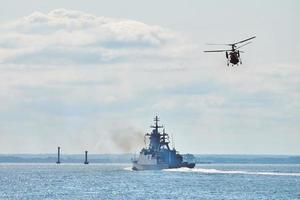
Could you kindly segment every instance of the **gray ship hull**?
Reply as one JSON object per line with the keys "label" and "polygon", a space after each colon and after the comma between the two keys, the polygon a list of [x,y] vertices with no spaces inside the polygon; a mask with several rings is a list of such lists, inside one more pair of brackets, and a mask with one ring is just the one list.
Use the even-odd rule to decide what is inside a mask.
{"label": "gray ship hull", "polygon": [[150,165],[143,165],[135,163],[133,163],[132,171],[133,170],[139,171],[144,170],[158,170],[167,169],[169,168],[168,164],[160,164],[156,165],[158,164]]}
{"label": "gray ship hull", "polygon": [[158,170],[174,168],[178,168],[182,167],[193,168],[195,167],[195,163],[183,163],[180,165],[175,167],[171,167],[167,164],[139,164],[135,162],[133,164],[132,170],[140,171],[143,170]]}

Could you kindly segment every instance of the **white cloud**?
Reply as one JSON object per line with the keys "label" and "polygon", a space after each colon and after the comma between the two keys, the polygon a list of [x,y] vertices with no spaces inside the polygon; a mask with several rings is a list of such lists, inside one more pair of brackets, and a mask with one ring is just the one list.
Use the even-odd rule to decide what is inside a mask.
{"label": "white cloud", "polygon": [[9,23],[4,24],[0,29],[0,61],[4,63],[31,64],[74,64],[78,63],[91,64],[107,63],[131,60],[141,60],[149,58],[155,60],[170,59],[184,56],[184,51],[189,51],[191,47],[183,45],[179,36],[167,29],[157,26],[145,24],[137,21],[125,19],[114,19],[97,16],[83,12],[63,9],[57,9],[47,13],[35,12],[30,15]]}
{"label": "white cloud", "polygon": [[[204,132],[206,137],[202,144],[204,146],[207,141],[219,138],[219,144],[226,143],[226,134],[238,135],[267,132],[270,137],[281,132],[289,133],[299,131],[299,101],[300,68],[296,65],[286,64],[254,64],[246,61],[247,53],[242,67],[227,67],[223,57],[205,55],[185,38],[172,31],[161,27],[125,19],[115,19],[100,17],[83,12],[60,9],[45,13],[37,12],[13,22],[9,22],[0,27],[0,71],[0,116],[2,145],[8,137],[9,143],[1,149],[10,149],[15,152],[24,150],[19,144],[19,138],[27,134],[36,142],[24,141],[33,151],[48,152],[60,142],[71,151],[81,152],[84,145],[93,146],[95,151],[102,152],[122,151],[119,146],[111,142],[111,133],[122,132],[122,125],[131,126],[127,134],[132,130],[136,132],[147,131],[146,127],[154,114],[169,115],[163,120],[170,120],[171,133],[178,134],[179,141],[184,141],[186,151],[190,148],[197,150],[200,145],[191,143],[200,138],[198,134]],[[46,136],[51,142],[44,148],[42,144]],[[143,127],[135,127],[145,122]],[[123,119],[133,120],[125,123]],[[19,150],[13,147],[20,146]],[[115,127],[117,120],[119,125]]]}
{"label": "white cloud", "polygon": [[224,96],[220,96],[212,94],[206,94],[202,95],[198,94],[200,95],[171,95],[167,98],[163,99],[159,99],[159,101],[152,106],[153,109],[159,111],[167,110],[168,111],[181,109],[186,110],[190,112],[198,112],[208,108],[208,107],[212,107],[215,108],[223,105],[225,100]]}

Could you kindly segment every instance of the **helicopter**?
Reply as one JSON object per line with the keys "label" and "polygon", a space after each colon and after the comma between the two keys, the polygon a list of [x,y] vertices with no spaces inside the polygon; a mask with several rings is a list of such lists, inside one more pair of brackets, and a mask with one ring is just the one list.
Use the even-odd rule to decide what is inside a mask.
{"label": "helicopter", "polygon": [[[239,50],[240,48],[245,46],[251,43],[252,42],[247,42],[248,41],[253,39],[257,37],[255,36],[254,36],[247,39],[237,42],[229,44],[206,44],[209,45],[224,45],[231,46],[231,49],[227,50],[222,49],[220,50],[212,50],[204,51],[205,53],[218,52],[225,52],[225,53],[227,60],[227,65],[228,67],[231,62],[232,66],[242,64],[242,59],[241,61],[240,53],[244,53],[244,52]],[[243,43],[246,42],[248,43],[246,43],[240,46],[236,46],[239,44]]]}

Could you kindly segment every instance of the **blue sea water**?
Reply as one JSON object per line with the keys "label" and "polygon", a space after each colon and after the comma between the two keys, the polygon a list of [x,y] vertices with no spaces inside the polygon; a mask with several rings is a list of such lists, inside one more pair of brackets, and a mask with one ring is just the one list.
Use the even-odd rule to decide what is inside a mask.
{"label": "blue sea water", "polygon": [[254,164],[200,164],[194,169],[174,169],[158,171],[134,171],[130,170],[130,164],[91,164],[87,165],[79,164],[0,164],[0,200],[30,200],[53,199],[83,200],[94,199],[148,199],[217,199],[241,199],[246,200],[250,199],[261,200],[280,199],[289,200],[300,199],[300,164],[274,164],[270,165]]}

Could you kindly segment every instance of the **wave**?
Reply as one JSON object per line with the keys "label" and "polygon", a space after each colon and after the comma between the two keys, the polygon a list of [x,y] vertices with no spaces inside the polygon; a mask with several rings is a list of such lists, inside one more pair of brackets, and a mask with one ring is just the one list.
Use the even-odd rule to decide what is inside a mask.
{"label": "wave", "polygon": [[173,172],[192,172],[210,174],[240,174],[253,175],[257,175],[276,176],[300,176],[300,173],[294,173],[276,172],[260,172],[242,171],[235,170],[233,171],[220,170],[214,169],[196,168],[192,169],[188,168],[177,168],[175,169],[165,169],[162,171]]}
{"label": "wave", "polygon": [[125,167],[124,170],[129,171],[133,171],[132,167]]}

